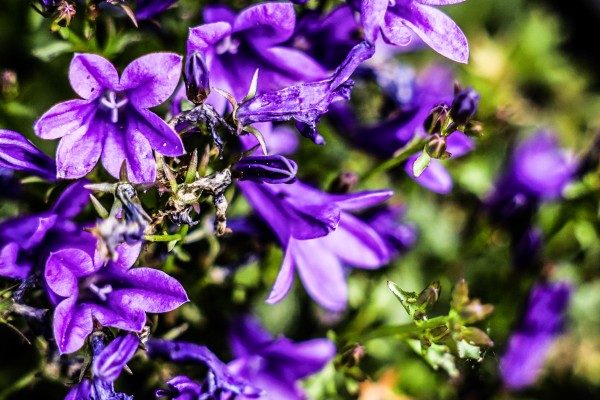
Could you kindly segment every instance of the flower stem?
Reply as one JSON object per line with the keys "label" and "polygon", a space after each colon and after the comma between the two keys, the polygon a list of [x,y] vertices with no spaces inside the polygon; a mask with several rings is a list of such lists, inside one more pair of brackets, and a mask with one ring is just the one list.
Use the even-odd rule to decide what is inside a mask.
{"label": "flower stem", "polygon": [[448,323],[448,316],[440,316],[414,324],[409,324],[386,326],[374,329],[361,336],[360,335],[354,338],[351,338],[350,342],[357,342],[364,343],[373,339],[374,339],[392,336],[402,336],[405,338],[409,338],[417,334],[424,332],[425,330],[435,328],[441,325]]}
{"label": "flower stem", "polygon": [[374,168],[369,170],[363,176],[361,180],[364,181],[368,180],[373,177],[392,168],[397,166],[415,154],[422,150],[426,143],[425,139],[416,136],[403,147],[397,151],[392,158],[385,161]]}

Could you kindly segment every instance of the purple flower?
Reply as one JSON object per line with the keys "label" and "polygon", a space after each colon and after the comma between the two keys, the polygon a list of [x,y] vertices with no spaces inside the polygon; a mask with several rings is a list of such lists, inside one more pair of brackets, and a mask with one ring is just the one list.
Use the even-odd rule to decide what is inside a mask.
{"label": "purple flower", "polygon": [[349,99],[354,82],[349,79],[351,75],[362,62],[368,59],[374,54],[375,48],[366,42],[362,42],[352,48],[344,61],[328,79],[288,87],[278,91],[258,95],[242,103],[235,113],[236,120],[243,126],[257,122],[284,121],[294,118],[296,122],[296,127],[302,135],[312,140],[317,144],[323,144],[324,140],[317,132],[316,127],[321,115],[327,112],[331,102]]}
{"label": "purple flower", "polygon": [[411,31],[418,35],[421,39],[435,51],[452,60],[463,63],[468,63],[469,51],[467,40],[460,28],[448,17],[443,13],[430,6],[442,6],[460,3],[465,0],[397,0],[393,2],[386,0],[360,0],[361,21],[364,29],[365,39],[374,45],[380,30],[384,40],[388,43],[399,46],[407,46],[412,38]]}
{"label": "purple flower", "polygon": [[493,191],[489,194],[485,202],[492,219],[506,226],[514,228],[524,225],[528,227],[537,208],[542,201],[553,200],[560,197],[563,189],[572,178],[576,167],[567,157],[565,153],[558,147],[556,138],[550,133],[546,131],[540,131],[522,142],[515,150],[505,171],[498,180]]}
{"label": "purple flower", "polygon": [[335,69],[344,59],[353,47],[359,43],[360,39],[360,26],[357,22],[352,9],[347,5],[340,5],[324,16],[320,11],[307,11],[299,21],[296,28],[296,32],[290,40],[293,47],[304,51],[315,59],[327,69]]}
{"label": "purple flower", "polygon": [[56,175],[56,166],[53,160],[43,153],[29,141],[19,133],[8,130],[0,129],[0,168],[5,168],[13,170],[22,171],[51,181],[55,179]]}
{"label": "purple flower", "polygon": [[[213,86],[231,93],[239,100],[246,95],[256,69],[260,69],[260,77],[258,85],[259,92],[271,92],[304,81],[311,81],[323,78],[326,72],[316,61],[299,50],[281,45],[293,36],[296,19],[293,4],[284,2],[269,2],[251,6],[241,11],[237,16],[228,8],[224,6],[205,7],[204,12],[204,25],[190,29],[188,44],[188,54],[196,50],[203,53],[209,68]],[[218,110],[225,106],[224,100],[219,96],[212,99]]]}
{"label": "purple flower", "polygon": [[129,333],[118,337],[109,344],[105,345],[105,335],[101,332],[97,332],[91,336],[90,345],[93,355],[92,369],[93,375],[92,379],[86,378],[81,382],[70,390],[65,399],[66,400],[92,400],[99,399],[122,400],[132,400],[133,396],[115,392],[113,383],[118,377],[128,361],[133,357],[140,343],[139,339],[134,333]]}
{"label": "purple flower", "polygon": [[389,252],[390,256],[397,256],[404,253],[415,245],[417,238],[417,227],[412,223],[402,221],[405,214],[405,208],[399,205],[393,206],[389,206],[385,206],[376,208],[361,215],[360,218],[376,231],[380,236],[384,242]]}
{"label": "purple flower", "polygon": [[250,180],[255,182],[259,182],[273,184],[286,183],[290,183],[295,180],[298,167],[294,161],[279,155],[271,155],[269,156],[251,156],[245,157],[233,165],[232,170],[238,174],[240,180]]}
{"label": "purple flower", "polygon": [[65,246],[81,246],[85,248],[89,245],[93,248],[95,240],[92,235],[84,231],[77,225],[69,220],[78,214],[89,201],[89,192],[82,187],[86,182],[81,181],[71,185],[64,191],[50,211],[41,214],[14,218],[5,221],[0,224],[0,275],[21,280],[26,279],[34,268],[42,268],[49,254]]}
{"label": "purple flower", "polygon": [[37,135],[45,139],[62,139],[57,149],[58,178],[70,179],[83,177],[93,169],[99,159],[110,174],[118,178],[121,164],[126,160],[129,179],[134,182],[150,182],[155,180],[155,162],[152,149],[166,156],[177,156],[184,153],[182,141],[174,130],[155,114],[147,110],[164,102],[172,93],[178,83],[181,67],[181,57],[171,53],[153,53],[134,60],[123,72],[120,79],[114,66],[101,56],[90,54],[75,54],[70,66],[69,77],[73,89],[82,98],[61,103],[54,106],[35,123],[34,128]]}
{"label": "purple flower", "polygon": [[571,286],[565,282],[537,284],[533,287],[524,317],[521,323],[509,340],[508,347],[500,362],[500,372],[505,385],[511,389],[522,389],[534,383],[540,372],[549,351],[553,343],[562,330],[565,320],[565,315],[572,292]]}
{"label": "purple flower", "polygon": [[377,268],[388,262],[389,255],[385,244],[379,235],[368,225],[346,211],[356,210],[377,204],[392,196],[392,191],[384,190],[342,195],[337,195],[325,193],[296,181],[288,185],[257,184],[252,182],[238,182],[239,187],[258,214],[264,219],[274,232],[285,251],[282,267],[266,302],[275,303],[283,299],[289,291],[293,282],[296,269],[309,295],[325,308],[334,311],[341,311],[346,307],[347,297],[347,287],[343,265],[350,265],[367,269]]}
{"label": "purple flower", "polygon": [[230,343],[235,359],[228,364],[228,369],[233,373],[247,380],[265,391],[266,398],[271,399],[301,400],[307,398],[297,382],[297,381],[317,372],[334,357],[336,350],[332,342],[327,339],[315,339],[298,343],[284,337],[274,338],[260,326],[258,322],[249,317],[236,320],[231,324]]}
{"label": "purple flower", "polygon": [[131,268],[139,254],[142,244],[132,245],[123,244],[117,247],[118,259],[104,266],[86,252],[79,249],[67,248],[51,254],[46,263],[45,279],[50,299],[56,306],[54,314],[54,333],[59,349],[63,353],[68,353],[78,350],[83,344],[87,336],[92,332],[95,319],[102,325],[137,332],[141,331],[146,321],[146,312],[159,313],[173,310],[188,301],[186,293],[178,281],[161,271],[150,268],[141,267]]}
{"label": "purple flower", "polygon": [[190,343],[157,339],[149,339],[146,344],[149,357],[163,357],[176,362],[197,362],[207,365],[209,372],[206,381],[202,384],[195,382],[184,376],[178,376],[167,382],[171,389],[160,389],[155,392],[158,397],[169,396],[176,400],[215,399],[230,399],[239,394],[243,399],[250,398],[259,398],[263,391],[251,385],[244,379],[233,374],[224,363],[206,347]]}

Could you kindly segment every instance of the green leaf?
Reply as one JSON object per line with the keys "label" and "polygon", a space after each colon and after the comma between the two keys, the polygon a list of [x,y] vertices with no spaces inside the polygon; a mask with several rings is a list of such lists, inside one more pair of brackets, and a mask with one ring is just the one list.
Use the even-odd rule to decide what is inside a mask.
{"label": "green leaf", "polygon": [[421,153],[421,154],[415,161],[412,168],[413,174],[415,178],[418,178],[424,171],[428,166],[430,164],[431,158],[425,151]]}
{"label": "green leaf", "polygon": [[387,282],[388,287],[392,292],[398,299],[409,315],[414,319],[414,315],[417,303],[417,294],[414,292],[409,292],[405,291],[392,281]]}
{"label": "green leaf", "polygon": [[73,45],[71,43],[62,41],[56,41],[44,46],[33,49],[32,53],[36,57],[45,62],[51,61],[55,58],[63,54],[70,53],[74,51]]}
{"label": "green leaf", "polygon": [[264,155],[268,155],[266,144],[262,135],[258,130],[250,126],[246,126],[243,130],[252,134],[256,137],[259,142],[261,147],[264,154]]}
{"label": "green leaf", "polygon": [[242,103],[251,99],[255,96],[257,91],[258,77],[259,69],[256,69],[256,70],[253,76],[248,92],[246,96],[242,101]]}

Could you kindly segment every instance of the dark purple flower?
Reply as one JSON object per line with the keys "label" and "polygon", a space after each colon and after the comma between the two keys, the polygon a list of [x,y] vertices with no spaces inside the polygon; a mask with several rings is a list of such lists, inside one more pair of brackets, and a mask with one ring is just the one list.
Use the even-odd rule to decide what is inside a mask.
{"label": "dark purple flower", "polygon": [[361,21],[364,29],[365,39],[374,45],[380,30],[384,40],[388,43],[399,46],[405,46],[409,44],[412,38],[411,31],[415,33],[428,45],[434,50],[444,56],[454,61],[464,63],[468,62],[469,52],[467,40],[460,28],[448,17],[443,13],[430,6],[442,6],[460,3],[465,0],[397,0],[393,2],[386,0],[360,0]]}
{"label": "dark purple flower", "polygon": [[359,43],[361,36],[360,32],[361,28],[356,19],[353,10],[347,5],[341,5],[325,15],[316,10],[309,11],[302,16],[297,25],[295,33],[290,40],[293,47],[304,51],[315,59],[327,69],[335,69],[344,59],[353,47]]}
{"label": "dark purple flower", "polygon": [[43,153],[29,141],[19,133],[8,130],[0,129],[0,168],[5,168],[13,170],[22,171],[51,181],[56,178],[56,166],[53,160]]}
{"label": "dark purple flower", "polygon": [[109,344],[105,345],[105,335],[100,332],[91,335],[90,344],[93,354],[92,371],[93,375],[92,379],[86,378],[81,382],[70,390],[65,399],[66,400],[95,400],[99,399],[116,400],[133,400],[133,396],[129,396],[123,393],[116,393],[114,387],[114,383],[122,371],[126,364],[134,355],[140,343],[139,337],[132,333],[128,333],[118,337]]}
{"label": "dark purple flower", "polygon": [[541,131],[522,142],[515,150],[505,171],[498,180],[493,190],[488,196],[485,202],[492,219],[508,227],[529,226],[532,218],[540,203],[544,201],[558,199],[561,195],[562,191],[572,178],[576,167],[567,157],[565,153],[558,147],[556,138],[550,133],[546,131]]}
{"label": "dark purple flower", "polygon": [[[77,225],[70,220],[78,214],[89,201],[89,192],[82,187],[86,182],[81,181],[73,184],[64,191],[50,211],[37,215],[18,217],[4,221],[0,225],[0,276],[25,280],[34,268],[42,268],[49,254],[65,246],[81,246],[85,249],[89,244],[93,248],[95,240],[92,235],[84,231]],[[93,250],[90,254],[94,254]]]}
{"label": "dark purple flower", "polygon": [[505,385],[511,389],[521,389],[533,384],[536,380],[552,345],[561,332],[565,321],[565,315],[572,292],[571,286],[565,282],[537,284],[533,287],[524,317],[519,326],[510,338],[507,349],[500,362],[500,372]]}
{"label": "dark purple flower", "polygon": [[197,104],[203,103],[210,93],[209,71],[203,56],[201,52],[197,51],[193,51],[187,56],[184,68],[184,79],[186,90],[186,96],[192,103]]}
{"label": "dark purple flower", "polygon": [[140,243],[132,246],[125,244],[117,246],[118,260],[109,262],[105,267],[98,259],[94,259],[84,250],[68,248],[52,253],[46,262],[45,279],[50,299],[56,305],[54,315],[54,333],[59,349],[63,353],[68,353],[78,350],[83,344],[87,336],[92,332],[95,320],[102,325],[137,332],[141,331],[146,321],[146,312],[159,313],[173,310],[188,301],[186,293],[178,281],[161,271],[150,268],[141,267],[131,268],[138,257],[141,247]]}
{"label": "dark purple flower", "polygon": [[[293,4],[284,2],[269,2],[251,6],[243,10],[237,16],[226,6],[205,7],[204,12],[204,25],[190,29],[188,44],[188,54],[194,51],[203,52],[211,74],[212,85],[233,94],[236,99],[241,99],[246,95],[256,70],[260,69],[260,78],[258,84],[258,92],[270,92],[304,81],[312,81],[323,78],[326,74],[325,70],[314,60],[301,51],[281,45],[293,36],[296,19]],[[225,102],[221,96],[213,96],[212,101],[218,109],[224,108]]]}
{"label": "dark purple flower", "polygon": [[147,20],[153,18],[175,4],[179,0],[136,0],[135,16],[137,20]]}
{"label": "dark purple flower", "polygon": [[375,48],[366,42],[361,42],[352,49],[346,58],[333,74],[327,79],[320,81],[296,85],[277,91],[258,95],[240,104],[235,114],[236,120],[244,126],[257,122],[284,121],[294,118],[296,122],[296,126],[302,135],[309,138],[318,144],[323,144],[324,140],[317,132],[316,127],[321,115],[327,112],[331,103],[335,101],[349,99],[354,82],[349,78],[359,65],[374,54]]}
{"label": "dark purple flower", "polygon": [[290,183],[295,180],[298,167],[294,161],[279,155],[272,155],[268,156],[251,156],[245,157],[233,165],[232,170],[239,174],[239,179],[271,184],[286,183]]}
{"label": "dark purple flower", "polygon": [[347,297],[347,287],[343,265],[349,265],[371,269],[380,267],[388,262],[389,256],[385,243],[371,227],[346,211],[356,210],[378,204],[391,196],[393,192],[386,190],[339,195],[325,193],[296,181],[288,185],[257,184],[252,182],[237,182],[240,188],[257,213],[264,219],[274,232],[285,251],[282,267],[266,302],[275,303],[283,299],[291,288],[296,270],[310,296],[327,309],[339,312],[346,307]]}
{"label": "dark purple flower", "polygon": [[274,338],[254,319],[247,317],[235,321],[231,324],[230,343],[233,354],[236,358],[228,364],[228,369],[233,373],[247,380],[265,391],[266,398],[271,399],[301,400],[307,398],[299,385],[298,381],[321,370],[334,356],[336,352],[334,344],[329,339],[315,339],[297,343],[285,337]]}
{"label": "dark purple flower", "polygon": [[415,224],[404,221],[405,209],[401,206],[397,205],[395,206],[385,206],[376,208],[360,216],[362,220],[374,229],[380,236],[384,242],[389,252],[390,256],[397,256],[404,253],[415,245],[417,238],[417,229]]}
{"label": "dark purple flower", "polygon": [[172,93],[178,83],[181,67],[181,57],[171,53],[153,53],[134,60],[123,72],[120,79],[114,66],[101,56],[90,54],[75,54],[70,66],[69,77],[73,89],[82,98],[55,105],[35,123],[34,128],[37,135],[45,139],[62,138],[57,150],[58,177],[69,179],[82,177],[90,172],[100,157],[104,166],[111,175],[118,178],[121,165],[125,159],[129,179],[133,182],[150,182],[155,180],[155,161],[152,150],[167,156],[177,156],[184,153],[182,141],[175,131],[160,118],[148,109],[164,102]]}
{"label": "dark purple flower", "polygon": [[186,342],[172,341],[160,339],[149,339],[146,343],[149,357],[164,357],[175,362],[194,362],[201,363],[207,366],[209,371],[206,381],[201,384],[195,382],[184,376],[177,376],[166,383],[170,386],[170,390],[161,389],[156,391],[156,396],[170,396],[177,400],[208,399],[231,399],[237,395],[244,399],[249,398],[258,398],[263,394],[261,390],[250,384],[244,379],[233,374],[224,363],[206,347]]}
{"label": "dark purple flower", "polygon": [[453,120],[453,121],[459,125],[463,125],[474,116],[473,115],[477,112],[480,96],[476,91],[471,88],[459,90],[455,95],[450,110],[450,116]]}

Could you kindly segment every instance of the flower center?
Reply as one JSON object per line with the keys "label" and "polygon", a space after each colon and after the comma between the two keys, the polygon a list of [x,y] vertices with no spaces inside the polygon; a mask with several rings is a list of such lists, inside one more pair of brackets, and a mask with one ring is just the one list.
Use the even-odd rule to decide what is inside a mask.
{"label": "flower center", "polygon": [[89,283],[88,289],[98,297],[103,302],[107,300],[107,295],[111,293],[113,289],[111,285],[107,284],[101,287],[99,287],[93,283]]}
{"label": "flower center", "polygon": [[229,35],[217,42],[215,46],[215,50],[217,54],[222,54],[227,53],[236,54],[240,45],[240,39],[236,38]]}
{"label": "flower center", "polygon": [[122,92],[107,91],[103,96],[100,101],[103,106],[109,110],[111,114],[111,123],[118,123],[119,113],[119,109],[125,106],[128,102],[128,100]]}

